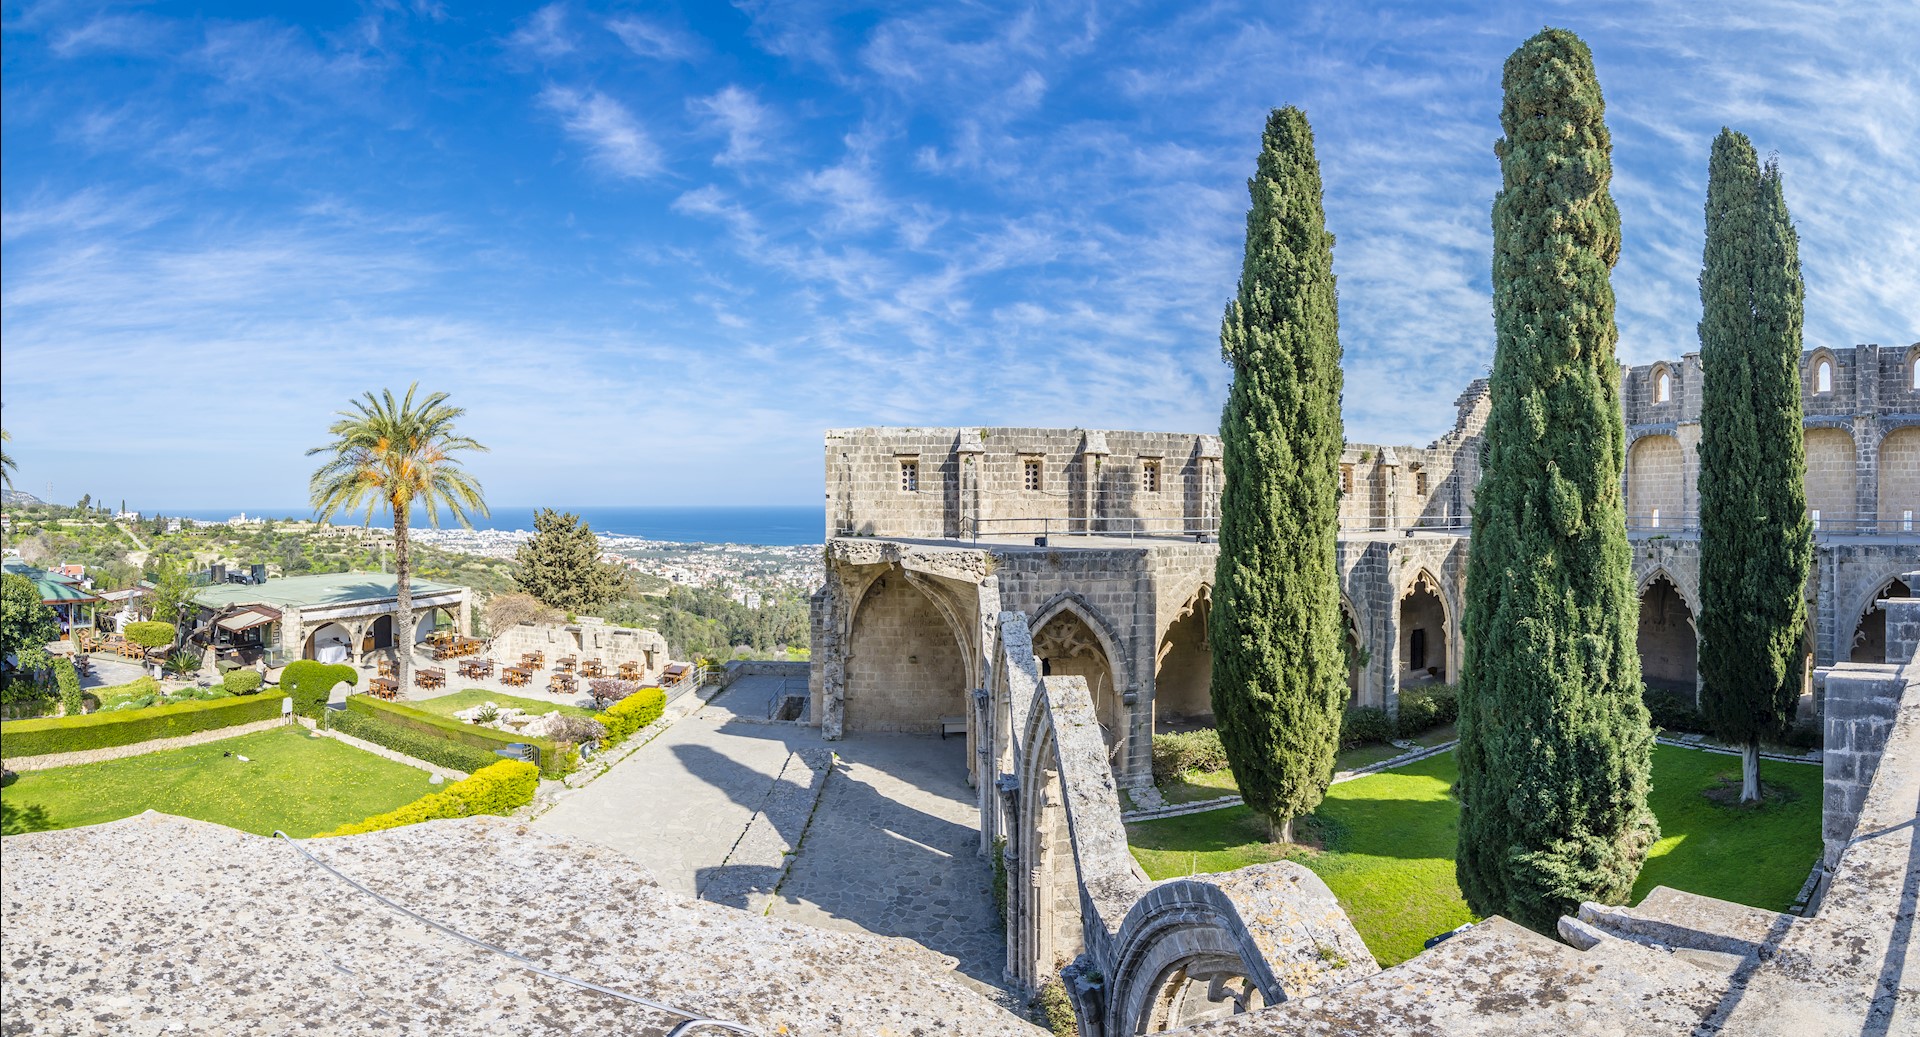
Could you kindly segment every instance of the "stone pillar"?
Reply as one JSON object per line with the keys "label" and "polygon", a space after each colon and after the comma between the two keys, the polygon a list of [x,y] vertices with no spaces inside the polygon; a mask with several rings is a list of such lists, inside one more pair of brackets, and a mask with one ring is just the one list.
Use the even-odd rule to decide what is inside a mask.
{"label": "stone pillar", "polygon": [[1105,466],[1111,452],[1106,443],[1103,431],[1089,430],[1084,432],[1081,447],[1082,480],[1078,510],[1084,518],[1083,529],[1089,532],[1104,529],[1105,507],[1103,487],[1106,476]]}
{"label": "stone pillar", "polygon": [[1195,507],[1188,512],[1188,522],[1195,530],[1217,535],[1220,516],[1222,442],[1218,436],[1201,435],[1195,441],[1195,463],[1200,482]]}
{"label": "stone pillar", "polygon": [[463,587],[458,601],[455,620],[455,633],[461,636],[470,636],[472,632],[472,609],[471,590]]}
{"label": "stone pillar", "polygon": [[298,608],[288,607],[283,612],[279,625],[280,648],[287,661],[303,658],[304,654],[306,632],[304,621]]}
{"label": "stone pillar", "polygon": [[1381,488],[1378,497],[1380,504],[1381,519],[1380,528],[1391,530],[1401,526],[1398,510],[1398,474],[1400,463],[1396,453],[1390,446],[1381,450],[1376,470],[1377,485]]}
{"label": "stone pillar", "polygon": [[1676,523],[1684,528],[1698,528],[1699,507],[1698,484],[1700,469],[1699,446],[1701,435],[1700,422],[1694,421],[1676,425],[1675,435],[1682,452],[1681,514],[1675,517]]}
{"label": "stone pillar", "polygon": [[958,435],[955,450],[958,470],[955,482],[956,499],[951,510],[957,517],[956,537],[977,537],[980,514],[980,492],[981,469],[984,462],[985,448],[978,429],[961,429]]}

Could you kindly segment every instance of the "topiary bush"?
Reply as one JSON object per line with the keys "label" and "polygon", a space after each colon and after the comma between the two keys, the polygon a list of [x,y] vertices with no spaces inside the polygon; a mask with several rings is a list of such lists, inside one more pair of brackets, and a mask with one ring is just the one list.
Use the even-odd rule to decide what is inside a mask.
{"label": "topiary bush", "polygon": [[63,714],[69,716],[78,716],[84,712],[84,702],[76,669],[72,661],[65,657],[57,657],[53,659],[51,667],[59,693]]}
{"label": "topiary bush", "polygon": [[251,669],[235,669],[226,674],[222,682],[223,689],[233,695],[250,695],[258,692],[264,681],[263,674]]}
{"label": "topiary bush", "polygon": [[1204,729],[1195,731],[1155,735],[1152,740],[1152,769],[1156,784],[1177,780],[1189,771],[1216,772],[1229,766],[1217,729]]}
{"label": "topiary bush", "polygon": [[346,825],[323,835],[330,836],[360,834],[438,819],[467,817],[482,814],[504,815],[532,801],[539,783],[539,769],[532,764],[515,760],[500,760],[477,769],[467,778],[395,810]]}
{"label": "topiary bush", "polygon": [[294,699],[296,713],[314,719],[320,718],[333,687],[342,681],[356,686],[359,674],[353,667],[345,664],[327,664],[314,660],[301,659],[290,663],[281,671],[280,688]]}
{"label": "topiary bush", "polygon": [[1394,722],[1383,709],[1369,706],[1353,706],[1346,709],[1342,722],[1340,736],[1341,749],[1350,749],[1364,744],[1390,741],[1394,736]]}
{"label": "topiary bush", "polygon": [[153,621],[142,621],[127,624],[124,631],[126,639],[136,645],[146,649],[154,649],[168,647],[174,643],[176,636],[175,628],[169,623]]}
{"label": "topiary bush", "polygon": [[606,730],[605,747],[615,746],[639,730],[658,720],[665,710],[665,691],[655,687],[640,689],[617,702],[602,713],[600,719]]}
{"label": "topiary bush", "polygon": [[324,723],[328,728],[384,747],[413,758],[461,772],[474,773],[502,759],[493,752],[480,747],[450,740],[389,723],[374,714],[349,710],[324,710]]}
{"label": "topiary bush", "polygon": [[0,727],[0,756],[14,758],[97,749],[183,735],[276,718],[281,712],[279,696],[255,696],[207,702],[190,702],[97,712],[88,715],[13,721]]}

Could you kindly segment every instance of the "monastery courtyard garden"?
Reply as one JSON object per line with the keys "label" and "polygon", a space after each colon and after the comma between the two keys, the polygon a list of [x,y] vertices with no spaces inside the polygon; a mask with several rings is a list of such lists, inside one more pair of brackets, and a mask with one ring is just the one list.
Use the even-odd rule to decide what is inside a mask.
{"label": "monastery courtyard garden", "polygon": [[[1332,785],[1321,807],[1297,826],[1301,837],[1319,850],[1268,843],[1265,822],[1244,805],[1128,825],[1132,853],[1154,880],[1219,871],[1290,857],[1317,873],[1336,895],[1381,966],[1391,966],[1419,954],[1427,938],[1474,920],[1456,883],[1454,866],[1459,810],[1449,791],[1459,774],[1451,751],[1411,764]],[[1762,779],[1768,794],[1756,809],[1727,804],[1738,799],[1740,760],[1735,756],[1663,745],[1653,752],[1653,785],[1649,800],[1663,832],[1634,885],[1633,903],[1659,885],[1775,911],[1789,909],[1821,850],[1821,768],[1800,763],[1762,761]],[[1229,775],[1209,776],[1231,792]]]}
{"label": "monastery courtyard garden", "polygon": [[426,771],[391,761],[293,724],[198,745],[109,761],[20,773],[0,793],[6,834],[96,824],[151,810],[213,822],[263,836],[279,829],[295,837],[306,837],[400,807],[435,790]]}

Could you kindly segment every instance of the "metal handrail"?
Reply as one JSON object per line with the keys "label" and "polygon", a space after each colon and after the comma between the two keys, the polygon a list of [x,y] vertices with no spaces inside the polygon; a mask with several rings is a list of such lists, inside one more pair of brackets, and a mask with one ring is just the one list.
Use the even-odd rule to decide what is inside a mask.
{"label": "metal handrail", "polygon": [[284,840],[309,861],[385,906],[421,923],[465,942],[505,957],[527,970],[554,980],[621,999],[684,1020],[668,1031],[667,1037],[678,1037],[699,1028],[711,1027],[734,1033],[763,1037],[760,1032],[742,1024],[714,1019],[625,992],[544,968],[524,956],[470,936],[445,924],[426,917],[378,893],[319,859],[280,829],[272,833]]}

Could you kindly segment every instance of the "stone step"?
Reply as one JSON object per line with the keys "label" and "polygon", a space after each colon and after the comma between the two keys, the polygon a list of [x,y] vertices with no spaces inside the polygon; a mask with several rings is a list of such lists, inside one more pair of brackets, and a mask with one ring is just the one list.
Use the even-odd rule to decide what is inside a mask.
{"label": "stone step", "polygon": [[1769,944],[1776,944],[1796,919],[1791,915],[1752,908],[1665,887],[1657,887],[1636,908],[1583,903],[1578,920],[1606,934],[1646,946],[1673,951],[1685,960],[1713,971],[1728,971]]}

